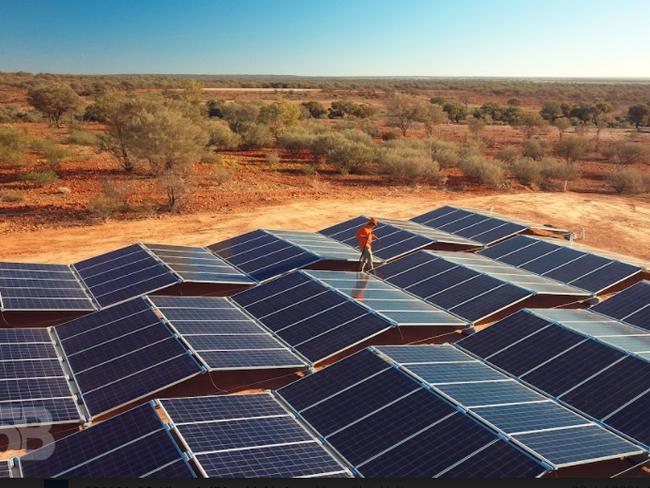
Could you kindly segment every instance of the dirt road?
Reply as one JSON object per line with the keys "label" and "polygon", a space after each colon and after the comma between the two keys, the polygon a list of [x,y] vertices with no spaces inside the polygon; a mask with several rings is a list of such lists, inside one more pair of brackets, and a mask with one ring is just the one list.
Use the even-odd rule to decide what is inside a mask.
{"label": "dirt road", "polygon": [[380,202],[372,199],[349,199],[293,200],[285,205],[260,207],[254,212],[182,215],[135,221],[115,221],[93,226],[8,233],[0,237],[0,260],[69,263],[138,241],[175,244],[206,245],[258,228],[306,230],[317,230],[361,214],[397,218],[409,218],[447,203],[495,212],[516,218],[568,228],[577,231],[584,229],[586,237],[584,244],[650,261],[650,203],[621,197],[570,193],[519,193],[472,197],[459,195],[437,201],[414,194],[382,198]]}

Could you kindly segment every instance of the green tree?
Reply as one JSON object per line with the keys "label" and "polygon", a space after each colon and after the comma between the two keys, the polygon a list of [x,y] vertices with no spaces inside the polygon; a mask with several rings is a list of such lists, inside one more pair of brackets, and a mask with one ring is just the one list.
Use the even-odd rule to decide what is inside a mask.
{"label": "green tree", "polygon": [[423,103],[421,109],[419,116],[419,121],[423,123],[426,135],[431,137],[436,126],[448,122],[449,120],[448,116],[439,105],[435,105]]}
{"label": "green tree", "polygon": [[81,99],[69,85],[55,82],[48,82],[36,85],[28,90],[28,101],[34,108],[42,113],[48,118],[50,125],[55,125],[59,128],[61,119],[64,115],[73,111],[79,106]]}
{"label": "green tree", "polygon": [[310,118],[320,119],[325,117],[328,113],[327,109],[321,102],[315,101],[302,102],[302,106],[308,111]]}
{"label": "green tree", "polygon": [[581,137],[568,137],[557,142],[554,149],[557,156],[564,158],[568,165],[581,158],[586,154],[588,147],[588,141]]}
{"label": "green tree", "polygon": [[279,100],[270,104],[265,105],[261,107],[258,115],[257,122],[268,126],[275,137],[285,128],[294,125],[300,118],[301,113],[298,105],[283,100]]}
{"label": "green tree", "polygon": [[650,115],[650,108],[646,105],[637,104],[639,105],[633,105],[629,107],[627,115],[628,119],[634,124],[638,132],[640,127],[640,126],[647,123]]}
{"label": "green tree", "polygon": [[560,103],[558,102],[549,101],[544,103],[540,112],[541,117],[550,122],[553,123],[559,118],[563,116],[562,108]]}
{"label": "green tree", "polygon": [[520,119],[519,123],[523,126],[524,130],[525,138],[530,139],[535,134],[536,130],[541,128],[546,125],[546,120],[539,114],[535,112],[523,112]]}
{"label": "green tree", "polygon": [[397,94],[388,100],[387,107],[388,125],[399,128],[403,136],[406,136],[408,130],[414,122],[422,119],[423,106],[417,99],[401,94]]}
{"label": "green tree", "polygon": [[571,127],[571,122],[568,118],[564,117],[560,117],[555,120],[554,125],[558,130],[559,132],[559,139],[562,140],[564,132],[570,127]]}
{"label": "green tree", "polygon": [[449,119],[455,123],[459,123],[464,120],[467,115],[467,111],[466,107],[462,104],[455,101],[450,101],[443,104],[443,109],[448,115]]}

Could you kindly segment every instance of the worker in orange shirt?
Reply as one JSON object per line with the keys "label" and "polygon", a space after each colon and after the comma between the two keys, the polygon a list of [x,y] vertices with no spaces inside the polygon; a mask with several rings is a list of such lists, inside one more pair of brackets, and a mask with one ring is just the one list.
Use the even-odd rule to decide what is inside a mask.
{"label": "worker in orange shirt", "polygon": [[359,246],[361,250],[360,267],[360,271],[363,272],[368,268],[374,271],[372,248],[372,242],[377,239],[376,235],[374,233],[374,229],[378,222],[373,216],[367,223],[358,230],[356,235],[358,239]]}

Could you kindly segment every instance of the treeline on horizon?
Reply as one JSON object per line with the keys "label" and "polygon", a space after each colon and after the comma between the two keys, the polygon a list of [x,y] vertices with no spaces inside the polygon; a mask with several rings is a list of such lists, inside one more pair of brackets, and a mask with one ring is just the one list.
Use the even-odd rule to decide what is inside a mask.
{"label": "treeline on horizon", "polygon": [[551,98],[577,102],[592,102],[596,100],[606,100],[612,103],[623,103],[643,101],[650,101],[650,80],[616,79],[567,79],[465,78],[385,77],[318,77],[275,75],[178,75],[146,74],[94,75],[81,75],[17,72],[0,72],[0,87],[19,89],[27,89],[36,82],[55,81],[69,83],[79,95],[88,96],[107,90],[125,90],[168,89],[181,88],[188,79],[198,80],[206,88],[239,88],[292,89],[357,90],[361,96],[380,98],[396,91],[415,94],[421,91],[470,92],[477,96],[528,97],[539,101]]}

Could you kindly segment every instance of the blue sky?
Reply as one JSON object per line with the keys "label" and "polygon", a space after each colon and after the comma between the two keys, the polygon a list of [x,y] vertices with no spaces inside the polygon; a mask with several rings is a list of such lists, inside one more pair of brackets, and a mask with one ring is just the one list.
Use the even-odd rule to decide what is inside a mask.
{"label": "blue sky", "polygon": [[470,76],[573,77],[650,77],[650,0],[208,0],[0,0],[0,70],[69,73],[285,74],[332,76]]}

